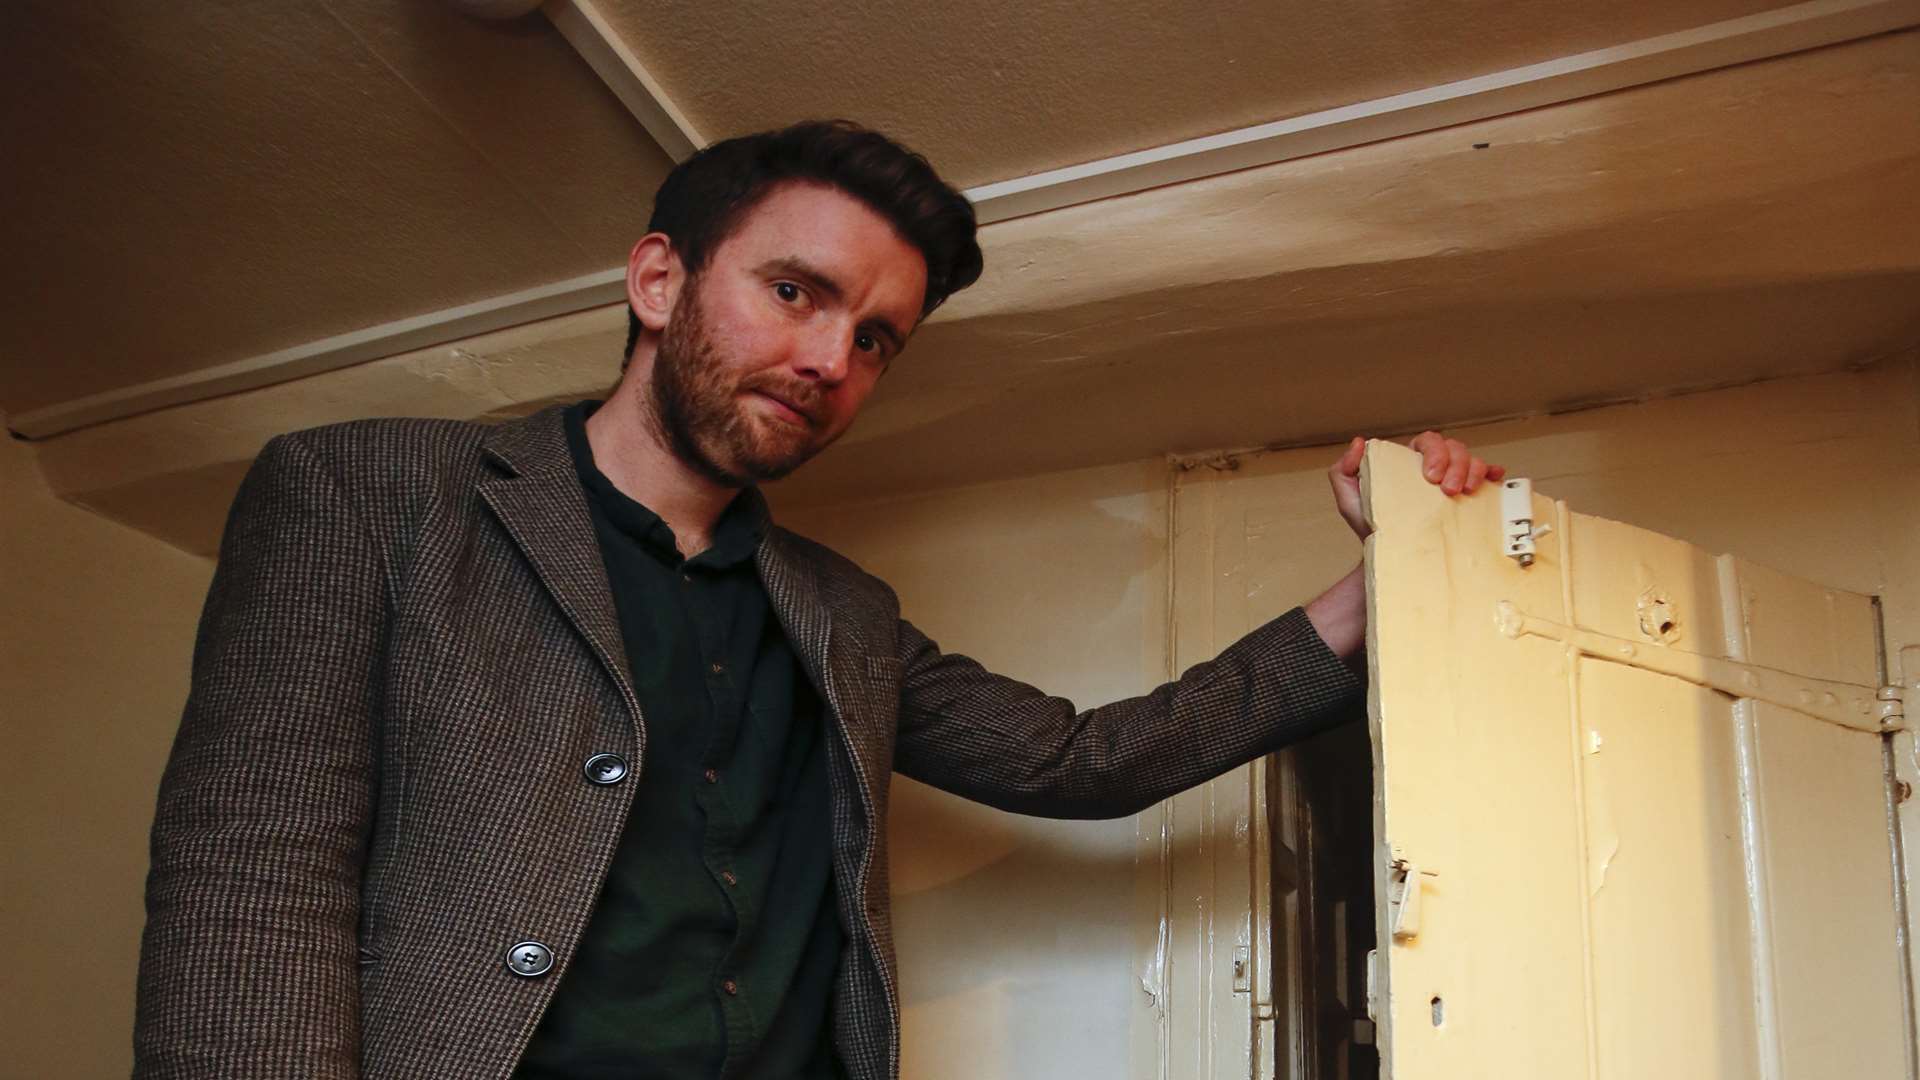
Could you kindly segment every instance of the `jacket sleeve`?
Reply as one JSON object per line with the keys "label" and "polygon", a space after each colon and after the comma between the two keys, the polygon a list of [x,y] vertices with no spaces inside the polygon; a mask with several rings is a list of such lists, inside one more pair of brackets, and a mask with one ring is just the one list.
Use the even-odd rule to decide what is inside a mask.
{"label": "jacket sleeve", "polygon": [[946,653],[908,622],[900,622],[901,708],[895,765],[901,773],[964,797],[1010,811],[1048,817],[1093,818],[1129,815],[1261,755],[1360,715],[1362,681],[1323,642],[1298,607],[1242,638],[1218,656],[1148,694],[1086,711],[1019,681],[992,674],[967,657]]}
{"label": "jacket sleeve", "polygon": [[388,592],[380,556],[364,523],[323,461],[293,435],[270,442],[246,475],[232,510],[196,640],[190,693],[160,789],[152,840],[134,1030],[135,1078],[345,1078],[359,1075],[357,943],[361,873],[371,817],[377,674],[384,650]]}

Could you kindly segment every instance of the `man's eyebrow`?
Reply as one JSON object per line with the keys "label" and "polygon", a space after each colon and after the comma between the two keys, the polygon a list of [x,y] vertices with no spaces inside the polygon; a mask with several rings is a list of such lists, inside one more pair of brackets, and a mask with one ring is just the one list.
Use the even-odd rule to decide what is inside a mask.
{"label": "man's eyebrow", "polygon": [[[793,277],[836,300],[844,298],[844,289],[825,271],[796,256],[784,256],[766,261],[758,267],[760,274]],[[863,323],[888,339],[894,352],[903,348],[907,336],[890,320],[880,316],[876,316]]]}
{"label": "man's eyebrow", "polygon": [[839,283],[826,272],[795,256],[784,256],[767,261],[758,268],[761,274],[787,276],[798,278],[817,290],[837,299],[843,298],[844,292]]}

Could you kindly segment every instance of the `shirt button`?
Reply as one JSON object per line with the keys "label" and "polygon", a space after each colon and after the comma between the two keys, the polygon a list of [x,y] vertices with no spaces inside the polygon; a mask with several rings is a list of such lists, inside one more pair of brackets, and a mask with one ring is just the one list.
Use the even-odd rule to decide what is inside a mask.
{"label": "shirt button", "polygon": [[507,969],[517,975],[530,978],[544,975],[553,967],[553,954],[549,947],[539,941],[527,940],[514,945],[507,951],[506,962]]}
{"label": "shirt button", "polygon": [[683,573],[681,576],[681,580],[686,584],[691,584],[693,580],[692,575]]}
{"label": "shirt button", "polygon": [[717,783],[718,777],[717,769],[709,768],[704,771],[704,779],[709,784]]}
{"label": "shirt button", "polygon": [[737,996],[738,992],[738,988],[737,983],[733,980],[729,979],[724,981],[721,985],[722,990],[730,996]]}
{"label": "shirt button", "polygon": [[729,886],[734,886],[738,884],[738,878],[732,871],[723,871],[720,876],[724,883]]}
{"label": "shirt button", "polygon": [[629,770],[626,760],[617,754],[601,753],[592,756],[585,762],[584,771],[590,782],[599,785],[615,785],[625,778]]}

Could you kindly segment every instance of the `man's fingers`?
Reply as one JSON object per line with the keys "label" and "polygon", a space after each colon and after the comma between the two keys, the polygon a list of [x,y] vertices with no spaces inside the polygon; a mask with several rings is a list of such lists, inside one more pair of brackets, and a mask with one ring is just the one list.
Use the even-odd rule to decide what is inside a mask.
{"label": "man's fingers", "polygon": [[1428,481],[1437,485],[1448,495],[1474,492],[1485,482],[1503,480],[1507,473],[1506,467],[1488,463],[1474,456],[1464,443],[1429,430],[1413,438],[1408,445],[1422,455],[1422,471]]}
{"label": "man's fingers", "polygon": [[1464,492],[1471,493],[1477,490],[1486,478],[1490,468],[1487,463],[1475,456],[1470,462],[1465,483]]}
{"label": "man's fingers", "polygon": [[1426,431],[1415,437],[1409,445],[1423,455],[1423,472],[1427,480],[1434,482],[1440,481],[1448,464],[1447,440],[1436,432]]}
{"label": "man's fingers", "polygon": [[1356,436],[1349,444],[1346,450],[1334,466],[1334,471],[1339,475],[1351,477],[1358,475],[1365,448],[1365,438]]}
{"label": "man's fingers", "polygon": [[1447,455],[1447,462],[1445,474],[1441,484],[1442,490],[1449,495],[1459,494],[1463,489],[1471,456],[1464,444],[1457,440],[1447,439],[1445,443]]}

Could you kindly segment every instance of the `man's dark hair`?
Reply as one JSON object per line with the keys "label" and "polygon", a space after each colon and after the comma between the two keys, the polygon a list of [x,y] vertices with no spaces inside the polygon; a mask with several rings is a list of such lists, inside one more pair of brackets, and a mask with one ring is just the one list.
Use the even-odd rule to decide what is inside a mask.
{"label": "man's dark hair", "polygon": [[[880,134],[848,121],[807,121],[783,129],[724,140],[700,151],[673,169],[657,191],[648,230],[668,235],[689,274],[697,274],[711,254],[753,208],[781,183],[806,182],[829,186],[860,200],[887,220],[922,254],[928,268],[922,318],[950,296],[976,281],[983,268],[973,208],[964,196],[941,180],[926,159]],[[631,309],[623,366],[640,334],[641,324]]]}

